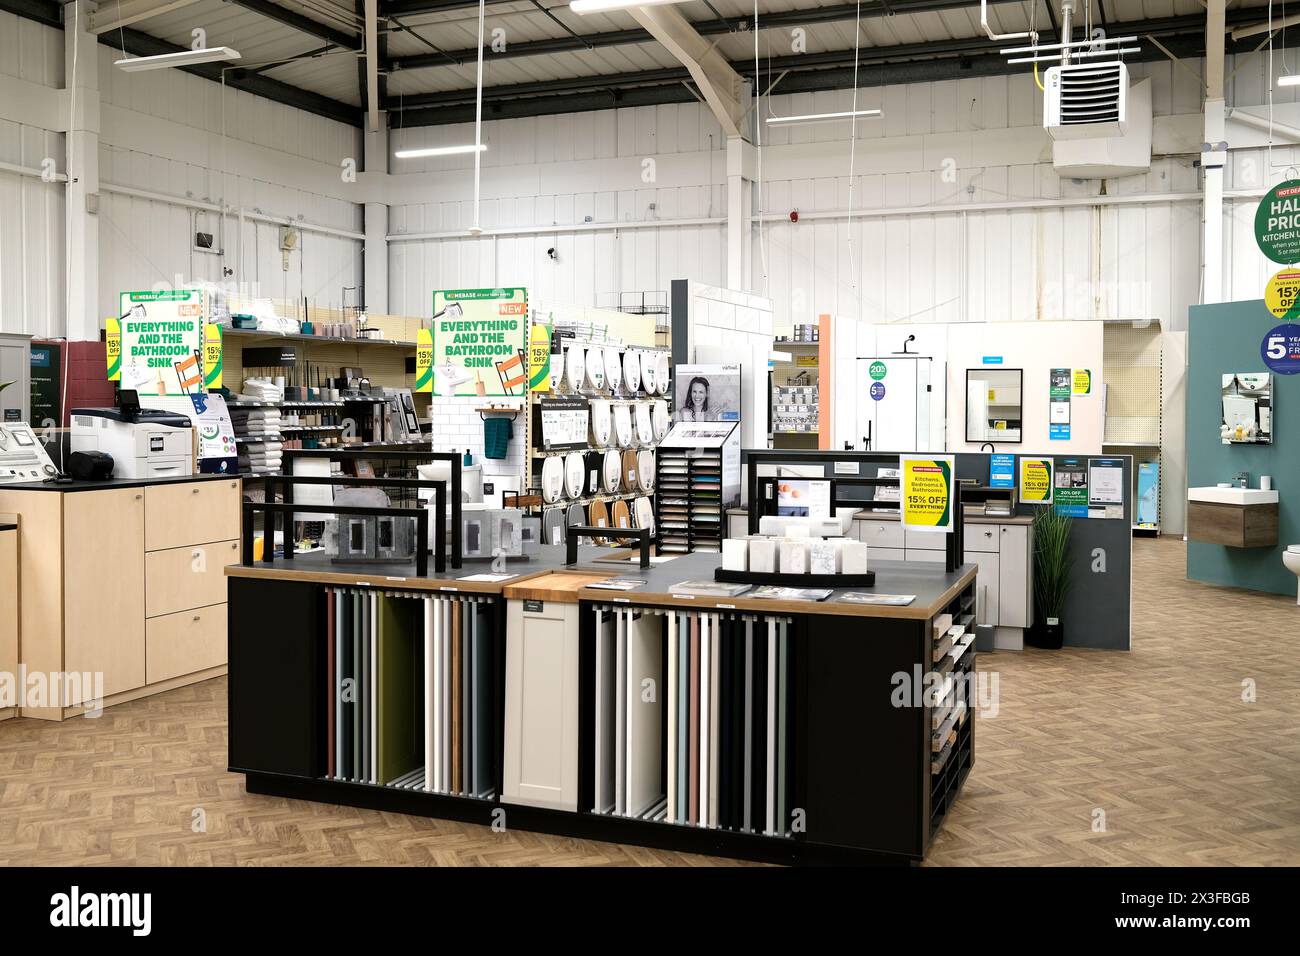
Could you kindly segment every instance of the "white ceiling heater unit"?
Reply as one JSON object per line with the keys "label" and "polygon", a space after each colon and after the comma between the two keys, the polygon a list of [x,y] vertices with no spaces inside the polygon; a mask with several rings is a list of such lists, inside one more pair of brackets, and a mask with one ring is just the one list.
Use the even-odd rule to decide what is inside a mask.
{"label": "white ceiling heater unit", "polygon": [[1053,166],[1059,176],[1077,179],[1105,179],[1146,174],[1151,168],[1152,132],[1151,79],[1144,79],[1129,87],[1127,71],[1123,63],[1073,64],[1051,68],[1046,72],[1044,122],[1047,133],[1052,137]]}
{"label": "white ceiling heater unit", "polygon": [[1080,63],[1051,67],[1046,71],[1044,83],[1044,125],[1049,134],[1057,140],[1121,136],[1128,131],[1127,114],[1129,84],[1127,67],[1123,62],[1114,61],[1102,63]]}

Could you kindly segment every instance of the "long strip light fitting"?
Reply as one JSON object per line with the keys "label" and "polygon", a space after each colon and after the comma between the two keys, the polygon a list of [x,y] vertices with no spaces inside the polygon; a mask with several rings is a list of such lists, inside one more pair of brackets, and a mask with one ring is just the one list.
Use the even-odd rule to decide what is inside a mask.
{"label": "long strip light fitting", "polygon": [[394,156],[403,159],[465,154],[471,154],[477,152],[483,152],[487,150],[487,144],[466,144],[462,145],[405,149],[395,151]]}
{"label": "long strip light fitting", "polygon": [[781,117],[767,117],[766,122],[771,125],[784,125],[838,121],[850,119],[856,117],[878,117],[883,114],[879,108],[816,114],[809,114]]}
{"label": "long strip light fitting", "polygon": [[221,47],[192,49],[150,56],[125,58],[114,61],[116,66],[126,72],[137,72],[168,68],[184,67],[213,62],[241,59],[241,54],[231,47]]}

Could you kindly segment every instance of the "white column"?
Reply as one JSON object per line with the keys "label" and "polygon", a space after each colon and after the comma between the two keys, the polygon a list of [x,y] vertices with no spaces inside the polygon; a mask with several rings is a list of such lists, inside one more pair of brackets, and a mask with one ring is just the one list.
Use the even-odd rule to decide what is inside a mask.
{"label": "white column", "polygon": [[741,136],[727,138],[727,216],[726,229],[727,259],[726,284],[730,289],[751,291],[751,260],[749,215],[751,207],[751,185],[749,167],[749,156],[752,148]]}
{"label": "white column", "polygon": [[[387,314],[389,310],[389,263],[387,238],[389,222],[389,209],[387,203],[367,201],[364,207],[364,284],[366,309],[377,314]],[[364,171],[377,177],[387,176],[389,168],[388,115],[385,110],[380,115],[379,128],[373,131],[367,130],[364,135]]]}
{"label": "white column", "polygon": [[1203,242],[1202,303],[1217,303],[1223,301],[1222,277],[1223,273],[1223,169],[1227,154],[1223,146],[1225,133],[1224,86],[1225,0],[1207,0],[1204,126],[1202,153],[1203,189]]}
{"label": "white column", "polygon": [[68,180],[66,195],[67,221],[65,240],[67,272],[65,336],[71,341],[96,340],[103,322],[98,301],[99,232],[97,219],[99,195],[98,158],[100,106],[98,84],[98,39],[88,30],[94,5],[86,0],[76,0],[65,6],[65,90],[69,99],[70,123],[66,139],[66,169]]}

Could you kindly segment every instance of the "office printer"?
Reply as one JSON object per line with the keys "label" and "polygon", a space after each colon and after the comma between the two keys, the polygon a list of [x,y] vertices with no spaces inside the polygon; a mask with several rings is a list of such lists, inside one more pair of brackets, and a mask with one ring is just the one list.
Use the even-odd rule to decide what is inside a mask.
{"label": "office printer", "polygon": [[164,410],[140,408],[135,394],[123,389],[119,396],[119,408],[78,408],[71,411],[70,451],[100,451],[112,456],[114,463],[113,477],[131,479],[186,476],[193,474],[193,430],[189,416]]}

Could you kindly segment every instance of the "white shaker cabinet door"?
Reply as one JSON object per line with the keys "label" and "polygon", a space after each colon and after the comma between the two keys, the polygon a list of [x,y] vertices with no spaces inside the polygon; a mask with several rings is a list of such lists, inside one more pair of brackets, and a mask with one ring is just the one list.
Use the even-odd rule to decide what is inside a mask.
{"label": "white shaker cabinet door", "polygon": [[1030,625],[1032,608],[1031,570],[1032,557],[1029,551],[1029,527],[1022,525],[1000,525],[1000,550],[999,586],[1000,625],[1024,628]]}

